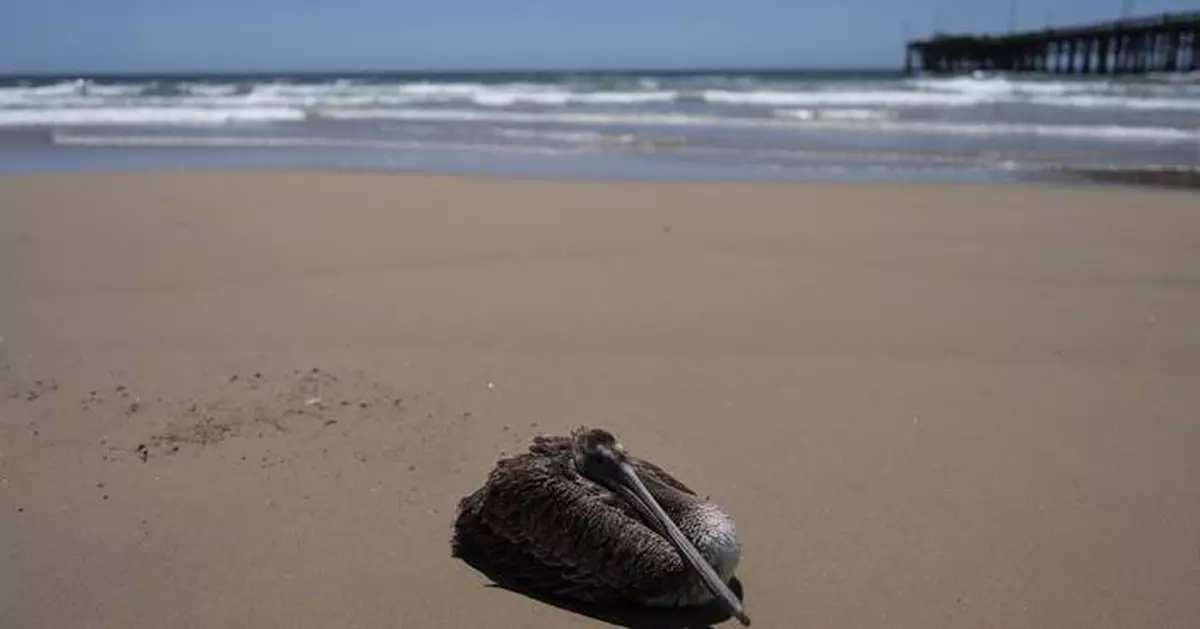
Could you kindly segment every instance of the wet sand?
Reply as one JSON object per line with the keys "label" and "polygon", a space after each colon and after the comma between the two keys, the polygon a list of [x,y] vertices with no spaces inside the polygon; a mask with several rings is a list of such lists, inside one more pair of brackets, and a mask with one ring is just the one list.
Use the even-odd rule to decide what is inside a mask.
{"label": "wet sand", "polygon": [[499,588],[449,554],[450,525],[457,499],[477,487],[499,456],[519,450],[531,436],[584,424],[611,428],[635,453],[658,462],[730,509],[747,544],[739,575],[755,627],[927,627],[1185,628],[1200,620],[1200,213],[1192,194],[1158,190],[879,185],[553,183],[400,175],[295,173],[33,176],[0,181],[0,626],[74,628],[687,626],[665,617],[579,615]]}
{"label": "wet sand", "polygon": [[1055,169],[1047,179],[1065,182],[1077,181],[1128,186],[1142,186],[1154,188],[1170,188],[1188,190],[1200,190],[1200,169],[1185,167],[1144,167],[1138,168],[1088,169]]}

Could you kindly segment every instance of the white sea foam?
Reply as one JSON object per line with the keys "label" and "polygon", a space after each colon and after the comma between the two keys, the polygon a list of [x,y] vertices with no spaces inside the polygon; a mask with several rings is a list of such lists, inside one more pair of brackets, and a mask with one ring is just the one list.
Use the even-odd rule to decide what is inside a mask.
{"label": "white sea foam", "polygon": [[49,102],[69,103],[76,99],[98,99],[137,96],[146,89],[146,85],[132,84],[98,85],[86,80],[77,80],[39,86],[0,87],[0,106],[15,104],[27,104],[34,105]]}
{"label": "white sea foam", "polygon": [[91,83],[84,80],[73,80],[47,85],[31,87],[5,88],[5,91],[10,90],[20,93],[24,93],[34,97],[39,96],[54,96],[74,94],[80,93],[88,87]]}
{"label": "white sea foam", "polygon": [[403,84],[392,88],[398,90],[402,93],[434,98],[470,98],[481,91],[487,89],[487,85],[480,83],[444,83],[423,82]]}
{"label": "white sea foam", "polygon": [[911,87],[924,93],[938,93],[976,96],[987,103],[1022,102],[1051,107],[1102,108],[1117,110],[1167,110],[1190,111],[1200,110],[1200,86],[1174,84],[1134,83],[1088,80],[1066,81],[1036,80],[1013,80],[1001,77],[978,79],[966,77],[917,79],[906,82]]}
{"label": "white sea foam", "polygon": [[917,107],[967,107],[992,104],[1025,103],[1053,107],[1075,107],[1138,110],[1165,110],[1200,111],[1200,89],[1182,85],[1124,84],[1099,81],[1019,81],[1002,78],[986,78],[957,77],[932,79],[926,78],[908,80],[901,83],[906,89],[878,86],[847,86],[837,89],[783,90],[708,90],[701,93],[706,102],[733,105],[783,107],[883,107],[894,108]]}
{"label": "white sea foam", "polygon": [[385,109],[325,108],[315,112],[318,117],[343,120],[364,119],[434,121],[451,122],[503,122],[624,125],[707,126],[757,127],[762,126],[781,126],[782,122],[768,119],[738,118],[682,114],[597,113],[577,112],[540,112],[479,109],[413,108]]}
{"label": "white sea foam", "polygon": [[535,84],[520,84],[488,85],[463,83],[459,84],[422,84],[401,86],[400,93],[431,102],[445,102],[468,101],[474,104],[487,107],[510,107],[516,105],[561,106],[581,104],[629,105],[671,102],[678,97],[678,92],[661,90],[631,91],[580,91],[547,87]]}
{"label": "white sea foam", "polygon": [[658,147],[671,146],[676,147],[687,144],[686,138],[674,137],[659,137],[641,136],[630,133],[605,133],[585,131],[567,131],[520,128],[502,128],[491,130],[494,135],[511,139],[538,142],[555,142],[601,146],[599,145],[642,146]]}
{"label": "white sea foam", "polygon": [[225,148],[332,148],[404,151],[409,150],[452,150],[549,155],[561,155],[578,151],[540,146],[519,146],[499,144],[365,139],[361,138],[220,136],[122,135],[97,134],[92,135],[57,132],[52,135],[52,143],[67,146],[118,147]]}
{"label": "white sea foam", "polygon": [[1162,142],[1200,142],[1200,129],[1185,129],[1169,127],[1102,125],[1061,125],[1005,123],[959,123],[914,121],[832,122],[814,124],[824,128],[854,131],[873,131],[958,136],[999,137],[1024,136],[1088,140]]}
{"label": "white sea foam", "polygon": [[775,83],[751,78],[691,77],[683,79],[639,79],[619,88],[583,81],[555,83],[517,82],[498,83],[439,81],[358,82],[347,80],[295,84],[275,80],[256,84],[196,82],[99,84],[84,80],[66,81],[48,85],[0,87],[0,108],[179,107],[375,107],[417,105],[468,105],[491,108],[592,106],[614,108],[685,101],[727,106],[760,107],[892,109],[903,108],[959,108],[993,104],[1020,103],[1059,108],[1067,107],[1140,111],[1200,111],[1200,86],[1192,83],[1146,82],[1022,80],[999,77],[920,78],[907,80],[844,82]]}
{"label": "white sea foam", "polygon": [[89,85],[78,93],[81,97],[104,98],[120,98],[135,97],[143,92],[144,87],[137,85]]}
{"label": "white sea foam", "polygon": [[779,110],[774,113],[781,117],[802,120],[828,120],[861,121],[886,120],[893,116],[889,111],[880,109],[858,109],[846,108],[824,109],[789,109]]}
{"label": "white sea foam", "polygon": [[620,92],[612,91],[610,92],[598,92],[583,94],[577,94],[573,97],[580,103],[593,104],[634,104],[665,103],[677,100],[681,95],[676,91],[660,91]]}
{"label": "white sea foam", "polygon": [[1049,125],[997,123],[952,123],[912,121],[836,119],[797,119],[793,110],[780,110],[775,118],[732,117],[678,114],[638,114],[563,112],[559,113],[419,108],[405,109],[324,109],[317,112],[318,116],[336,119],[369,119],[462,122],[506,122],[627,126],[657,126],[806,129],[814,130],[825,129],[870,132],[918,133],[959,136],[1008,136],[1017,135],[1102,140],[1173,142],[1194,142],[1200,140],[1200,130],[1154,126]]}
{"label": "white sea foam", "polygon": [[263,83],[248,89],[243,85],[186,83],[175,86],[175,94],[161,94],[147,84],[132,84],[101,86],[71,82],[38,87],[0,87],[0,106],[87,107],[127,104],[130,99],[136,99],[138,105],[224,107],[243,105],[264,106],[326,106],[466,103],[489,107],[509,107],[517,105],[560,106],[575,104],[608,105],[632,105],[670,102],[678,98],[678,92],[667,90],[622,91],[610,90],[578,90],[526,83],[490,85],[479,83],[443,83],[357,84],[346,82],[306,85]]}
{"label": "white sea foam", "polygon": [[129,107],[125,108],[56,109],[37,110],[23,109],[10,110],[0,109],[0,127],[25,126],[60,126],[83,125],[142,125],[155,124],[186,125],[207,125],[237,123],[297,121],[305,119],[305,112],[296,109],[282,108],[246,108],[230,109]]}
{"label": "white sea foam", "polygon": [[1041,97],[1029,99],[1031,103],[1053,107],[1116,109],[1175,111],[1200,111],[1200,98],[1189,99],[1167,98],[1133,98],[1117,96],[1079,94],[1059,96],[1053,98]]}
{"label": "white sea foam", "polygon": [[498,128],[491,131],[494,135],[511,139],[528,140],[545,140],[572,143],[595,143],[612,136],[596,132],[578,131],[554,131],[517,128]]}
{"label": "white sea foam", "polygon": [[1109,84],[1100,82],[1030,81],[1011,80],[1003,77],[975,78],[971,77],[951,77],[949,78],[920,78],[907,81],[907,85],[920,91],[968,94],[992,97],[1000,97],[1019,94],[1034,95],[1052,95],[1072,93],[1083,93],[1106,89]]}
{"label": "white sea foam", "polygon": [[1112,125],[1064,125],[920,123],[882,123],[880,129],[923,133],[970,136],[1011,136],[1015,135],[1049,137],[1068,139],[1084,139],[1130,141],[1175,142],[1200,142],[1200,130],[1165,127],[1136,127]]}
{"label": "white sea foam", "polygon": [[895,120],[886,109],[822,107],[776,109],[773,117],[608,111],[597,112],[556,109],[552,111],[519,111],[498,106],[473,109],[409,107],[411,96],[393,96],[377,107],[380,97],[347,94],[323,99],[263,99],[260,95],[252,107],[240,96],[221,96],[208,99],[184,99],[188,106],[99,106],[47,108],[0,108],[0,127],[33,126],[124,125],[210,125],[299,121],[312,117],[340,120],[400,120],[438,122],[507,122],[579,125],[812,129],[837,129],[862,132],[888,132],[967,136],[1003,136],[1014,135],[1086,139],[1166,142],[1194,142],[1200,139],[1200,129],[1149,125],[1072,125],[981,122],[938,122]]}
{"label": "white sea foam", "polygon": [[733,105],[768,106],[773,107],[790,106],[907,107],[921,106],[932,107],[960,107],[977,105],[987,100],[986,96],[973,94],[931,93],[892,90],[800,91],[757,90],[751,91],[705,90],[701,95],[706,102]]}

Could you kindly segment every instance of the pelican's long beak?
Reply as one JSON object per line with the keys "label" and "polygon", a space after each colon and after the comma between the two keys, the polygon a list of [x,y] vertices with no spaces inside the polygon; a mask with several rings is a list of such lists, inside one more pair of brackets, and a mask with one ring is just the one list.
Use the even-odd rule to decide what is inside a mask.
{"label": "pelican's long beak", "polygon": [[620,486],[627,491],[632,503],[647,517],[658,524],[659,528],[687,562],[695,569],[711,592],[743,626],[750,626],[750,620],[741,602],[692,543],[685,537],[681,531],[652,496],[630,463],[621,462],[619,466],[621,473]]}

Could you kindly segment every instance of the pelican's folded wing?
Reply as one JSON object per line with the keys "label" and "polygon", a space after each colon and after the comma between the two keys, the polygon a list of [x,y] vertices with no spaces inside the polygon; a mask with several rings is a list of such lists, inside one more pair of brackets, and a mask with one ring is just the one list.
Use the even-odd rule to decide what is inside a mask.
{"label": "pelican's folded wing", "polygon": [[549,459],[526,455],[502,461],[491,473],[484,493],[478,500],[478,517],[492,535],[521,551],[527,559],[518,562],[509,557],[511,564],[521,563],[522,579],[532,589],[555,594],[566,594],[582,600],[638,598],[668,589],[686,577],[686,564],[669,542],[642,523],[604,489],[578,478],[572,471],[563,469],[564,459]]}

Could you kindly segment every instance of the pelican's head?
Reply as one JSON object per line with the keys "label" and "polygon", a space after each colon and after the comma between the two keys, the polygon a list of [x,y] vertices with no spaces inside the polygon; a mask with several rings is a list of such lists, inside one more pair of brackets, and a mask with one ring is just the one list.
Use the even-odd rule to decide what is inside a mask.
{"label": "pelican's head", "polygon": [[581,474],[595,482],[608,485],[603,479],[614,480],[619,478],[621,464],[628,464],[628,455],[623,445],[608,430],[580,428],[572,432],[574,461],[577,469]]}
{"label": "pelican's head", "polygon": [[671,543],[690,566],[695,570],[712,593],[742,624],[748,626],[750,621],[740,601],[693,544],[670,518],[646,487],[629,458],[624,446],[610,432],[600,429],[581,428],[572,432],[574,464],[581,475],[621,496],[635,508],[647,524]]}

